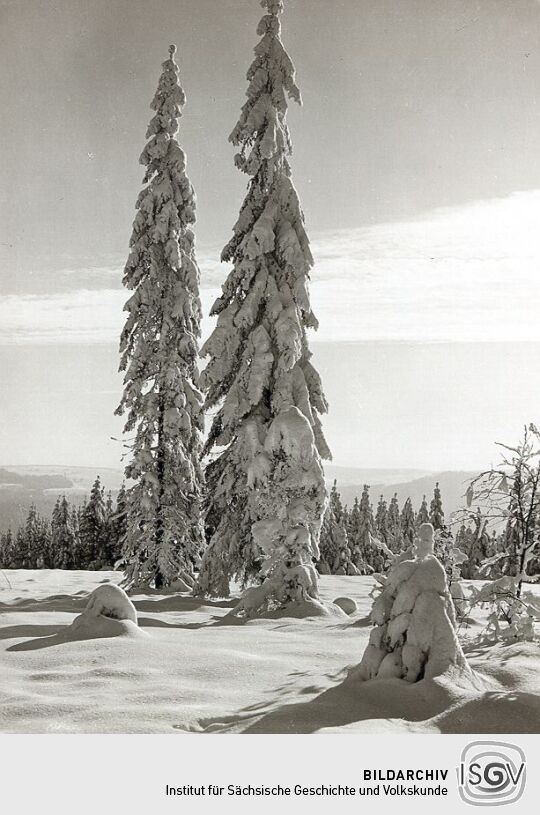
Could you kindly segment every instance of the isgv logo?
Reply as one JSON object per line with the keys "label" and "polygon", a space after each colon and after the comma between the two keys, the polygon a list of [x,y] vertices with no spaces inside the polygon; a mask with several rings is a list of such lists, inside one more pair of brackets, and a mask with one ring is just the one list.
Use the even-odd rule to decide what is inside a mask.
{"label": "isgv logo", "polygon": [[466,746],[463,751],[458,769],[458,782],[460,797],[468,804],[480,806],[496,806],[514,803],[522,796],[526,781],[526,758],[522,749],[512,744],[492,741],[475,741]]}

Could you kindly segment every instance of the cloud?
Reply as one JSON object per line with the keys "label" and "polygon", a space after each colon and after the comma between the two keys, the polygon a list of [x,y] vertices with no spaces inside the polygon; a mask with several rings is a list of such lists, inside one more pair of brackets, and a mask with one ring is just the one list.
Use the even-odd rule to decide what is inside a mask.
{"label": "cloud", "polygon": [[415,221],[387,224],[317,236],[312,243],[317,262],[313,272],[312,301],[321,323],[319,339],[329,340],[475,341],[520,340],[540,340],[540,332],[537,316],[540,305],[540,236],[537,223],[540,210],[540,191],[535,190],[500,199],[475,202],[459,208],[436,210]]}
{"label": "cloud", "polygon": [[[540,190],[512,194],[507,198],[475,202],[458,208],[436,210],[414,221],[327,232],[312,236],[312,247],[316,262],[312,275],[312,304],[322,326],[313,339],[328,341],[391,340],[429,342],[446,341],[540,341],[539,321],[540,305],[540,232],[538,228]],[[61,270],[55,281],[65,289],[46,294],[9,294],[0,299],[0,344],[25,343],[88,343],[117,342],[125,314],[121,311],[127,296],[121,285],[121,270],[117,266]],[[203,307],[206,315],[228,270],[219,262],[217,250],[199,250]],[[211,320],[204,320],[204,333],[211,329]]]}

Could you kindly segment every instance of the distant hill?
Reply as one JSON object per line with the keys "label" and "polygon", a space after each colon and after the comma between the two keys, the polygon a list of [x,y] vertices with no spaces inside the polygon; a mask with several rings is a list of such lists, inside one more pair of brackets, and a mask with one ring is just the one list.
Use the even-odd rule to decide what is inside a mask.
{"label": "distant hill", "polygon": [[431,475],[431,471],[416,469],[363,468],[338,466],[325,463],[324,468],[327,481],[331,484],[335,478],[340,486],[354,486],[365,483],[370,484],[391,484],[408,482],[422,477]]}
{"label": "distant hill", "polygon": [[123,471],[119,469],[63,466],[31,466],[5,465],[0,468],[0,531],[4,531],[8,528],[16,529],[25,519],[30,505],[34,502],[39,513],[47,517],[51,514],[58,495],[65,494],[72,503],[79,505],[89,493],[96,476],[99,474],[106,491],[111,491],[114,498],[123,482]]}
{"label": "distant hill", "polygon": [[119,489],[124,479],[123,470],[119,468],[62,466],[58,465],[4,465],[0,468],[0,472],[7,472],[17,475],[21,479],[43,478],[54,479],[56,483],[52,484],[51,488],[60,488],[64,486],[69,489],[88,491],[91,487],[97,475],[100,475],[102,481],[109,489]]}
{"label": "distant hill", "polygon": [[[345,504],[352,505],[356,496],[360,497],[365,482],[369,485],[371,500],[375,508],[381,494],[388,502],[397,492],[400,508],[409,496],[416,512],[425,494],[429,505],[436,482],[440,485],[445,516],[448,520],[452,513],[465,507],[464,494],[470,479],[477,475],[478,471],[447,471],[445,472],[433,472],[411,480],[381,483],[375,479],[363,478],[362,483],[341,485],[338,478],[338,487]],[[369,476],[369,471],[363,471],[365,475]]]}
{"label": "distant hill", "polygon": [[[24,521],[30,504],[35,503],[39,512],[47,516],[51,513],[58,494],[64,494],[76,505],[80,504],[89,491],[98,473],[105,488],[115,496],[124,478],[122,470],[113,468],[58,466],[31,466],[5,465],[0,468],[0,529],[15,528]],[[463,496],[469,479],[478,473],[464,471],[430,472],[423,470],[398,468],[392,469],[342,467],[328,464],[325,468],[327,481],[330,485],[336,478],[344,502],[350,506],[356,497],[361,495],[364,483],[370,485],[371,500],[375,507],[381,493],[388,502],[396,491],[401,505],[410,496],[416,511],[424,494],[431,500],[435,483],[439,481],[441,489],[444,509],[447,517],[453,512],[464,505]]]}
{"label": "distant hill", "polygon": [[69,488],[73,486],[73,482],[63,475],[53,474],[27,474],[4,468],[0,468],[0,489],[43,490],[53,488]]}

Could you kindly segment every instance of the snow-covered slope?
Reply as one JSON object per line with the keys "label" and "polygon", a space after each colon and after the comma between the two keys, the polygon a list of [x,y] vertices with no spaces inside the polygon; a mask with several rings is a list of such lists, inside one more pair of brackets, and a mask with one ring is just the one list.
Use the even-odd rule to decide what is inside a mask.
{"label": "snow-covered slope", "polygon": [[[359,611],[347,619],[259,620],[242,625],[221,622],[235,600],[210,602],[175,594],[134,596],[141,636],[133,636],[122,628],[117,635],[78,639],[66,629],[86,605],[89,593],[104,581],[120,582],[121,574],[110,572],[12,571],[0,575],[0,732],[101,732],[134,733],[236,732],[247,733],[296,732],[441,732],[478,733],[540,732],[540,653],[537,644],[526,643],[504,647],[466,648],[468,660],[478,675],[476,681],[459,684],[445,676],[411,685],[395,679],[360,682],[347,674],[361,659],[371,628],[366,618],[371,604],[371,577],[321,577],[321,596],[329,602],[340,595],[354,598]],[[477,621],[460,632],[469,638],[480,629]]]}

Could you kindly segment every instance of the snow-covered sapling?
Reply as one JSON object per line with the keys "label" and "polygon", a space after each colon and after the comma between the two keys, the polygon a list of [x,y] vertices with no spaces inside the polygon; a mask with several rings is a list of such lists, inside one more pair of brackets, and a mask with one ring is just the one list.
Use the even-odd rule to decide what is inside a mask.
{"label": "snow-covered sapling", "polygon": [[356,673],[362,679],[402,678],[410,683],[440,675],[453,668],[469,672],[469,668],[455,632],[455,615],[444,568],[433,553],[434,528],[429,522],[420,526],[413,558],[397,560],[382,581],[382,589],[372,605],[371,618],[374,625],[369,642]]}

